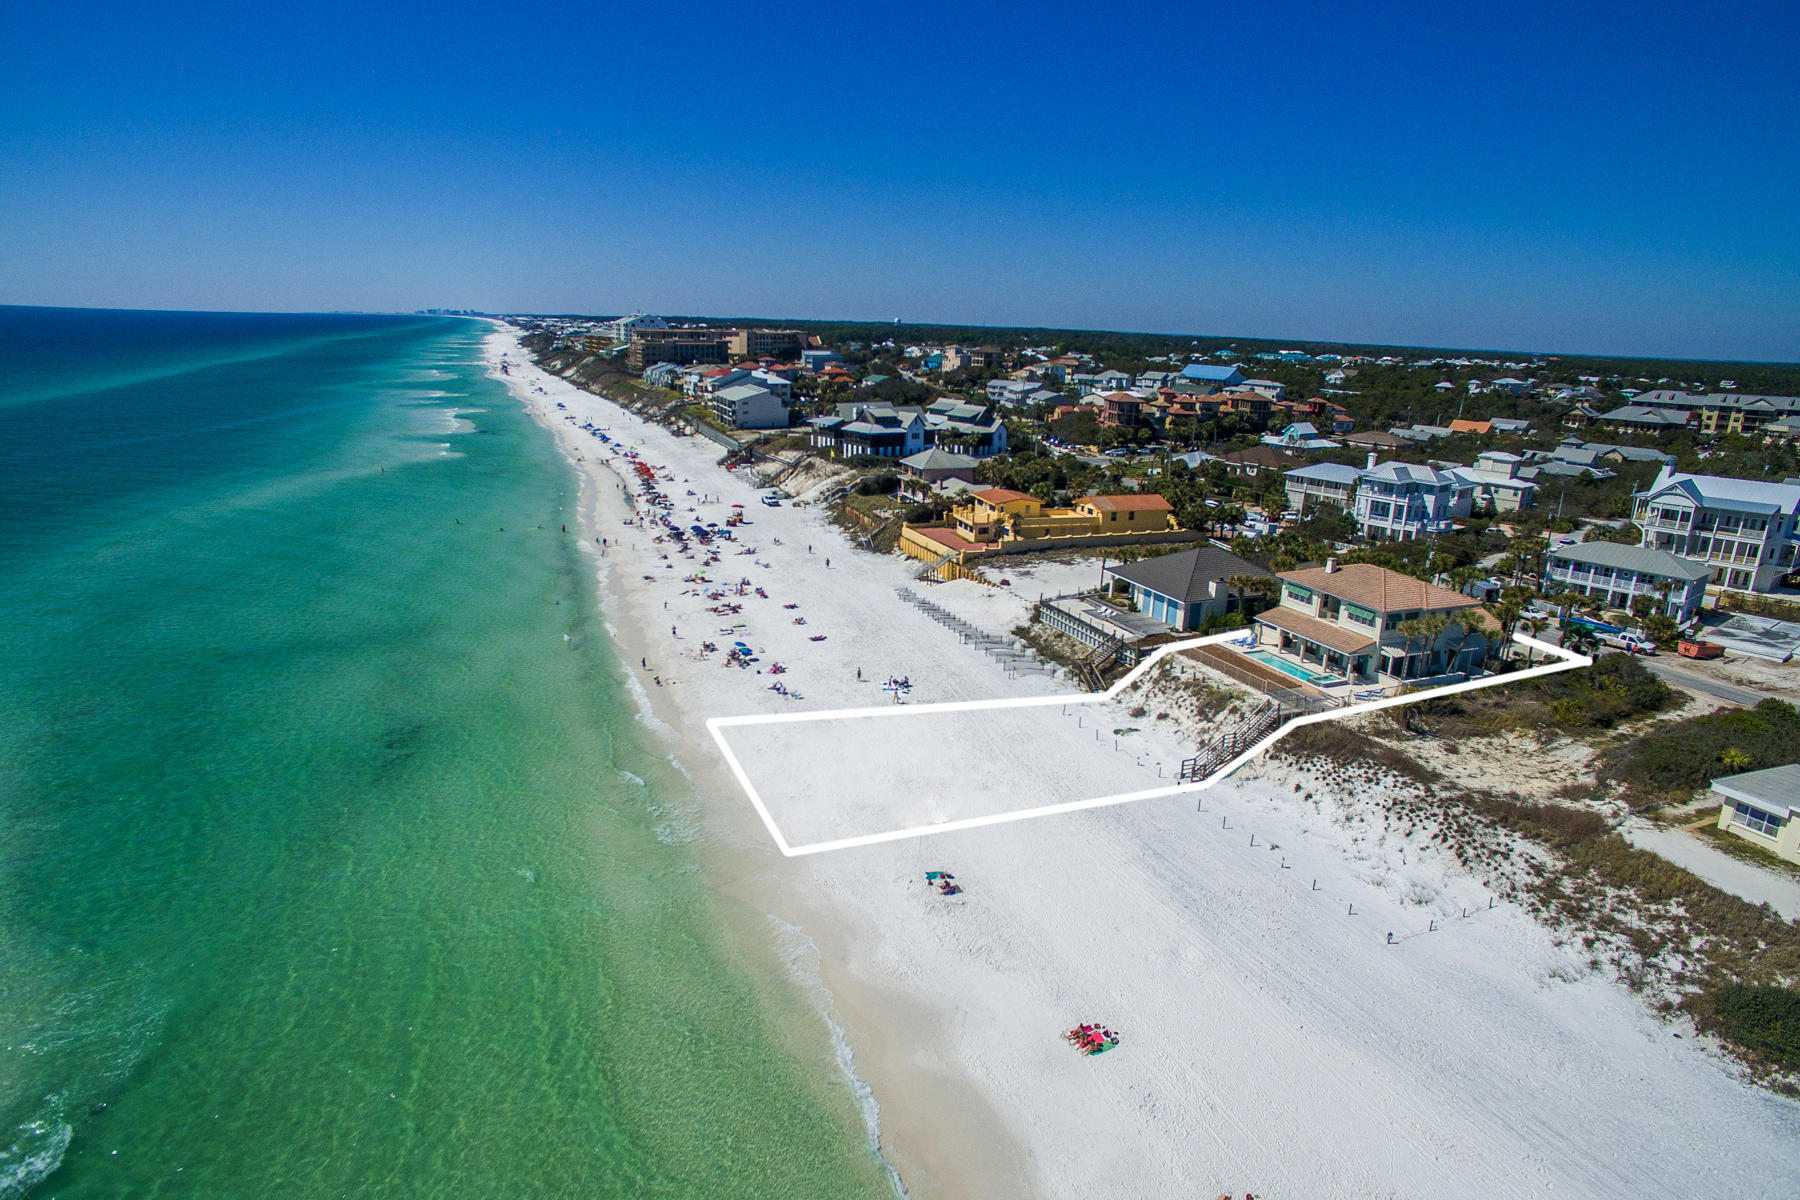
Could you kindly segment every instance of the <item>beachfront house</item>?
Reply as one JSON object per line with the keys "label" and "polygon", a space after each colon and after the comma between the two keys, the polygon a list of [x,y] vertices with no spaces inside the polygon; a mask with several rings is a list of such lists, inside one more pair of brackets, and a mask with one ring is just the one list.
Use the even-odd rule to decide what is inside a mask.
{"label": "beachfront house", "polygon": [[1304,514],[1308,505],[1323,502],[1348,510],[1352,507],[1353,497],[1361,475],[1359,468],[1337,464],[1322,463],[1294,469],[1284,472],[1284,484],[1290,508]]}
{"label": "beachfront house", "polygon": [[1474,486],[1464,480],[1426,466],[1397,462],[1372,464],[1360,473],[1353,514],[1364,539],[1374,541],[1388,540],[1405,541],[1454,531],[1454,518],[1469,515]]}
{"label": "beachfront house", "polygon": [[1231,579],[1250,575],[1268,578],[1273,587],[1273,577],[1261,567],[1209,544],[1194,549],[1103,568],[1107,591],[1115,596],[1128,596],[1137,611],[1180,632],[1197,631],[1206,620],[1242,610],[1245,592],[1231,586]]}
{"label": "beachfront house", "polygon": [[1800,787],[1800,765],[1791,763],[1714,779],[1710,786],[1722,801],[1718,828],[1736,835],[1791,862],[1800,864]]}
{"label": "beachfront house", "polygon": [[1100,535],[1119,533],[1157,533],[1177,529],[1171,504],[1163,496],[1152,494],[1095,495],[1084,496],[1074,501],[1073,510],[1089,520],[1092,534]]}
{"label": "beachfront house", "polygon": [[903,526],[898,549],[911,557],[932,562],[952,554],[959,563],[986,556],[1049,548],[1198,540],[1198,535],[1183,532],[1176,522],[1170,505],[1162,496],[1134,494],[1080,497],[1069,507],[1053,507],[1026,493],[1004,488],[988,488],[968,493],[963,502],[950,511],[948,522]]}
{"label": "beachfront house", "polygon": [[1611,607],[1630,611],[1633,600],[1645,595],[1656,601],[1657,611],[1684,625],[1696,617],[1713,572],[1705,563],[1643,546],[1606,542],[1585,542],[1549,551],[1546,566],[1545,592],[1573,592],[1598,599]]}
{"label": "beachfront house", "polygon": [[1008,445],[1007,429],[1003,420],[990,407],[945,396],[919,412],[926,428],[924,435],[928,445],[981,459],[1005,453]]}
{"label": "beachfront house", "polygon": [[900,498],[915,504],[925,503],[960,490],[939,486],[948,483],[966,484],[966,490],[975,490],[975,472],[979,461],[969,456],[933,448],[908,456],[900,461],[901,471]]}
{"label": "beachfront house", "polygon": [[809,442],[813,448],[827,455],[839,457],[870,456],[888,458],[904,458],[926,448],[926,423],[922,411],[916,408],[900,409],[889,405],[844,403],[833,413],[808,419]]}
{"label": "beachfront house", "polygon": [[1256,616],[1258,646],[1266,663],[1307,682],[1342,681],[1365,684],[1412,681],[1477,671],[1490,652],[1491,624],[1476,599],[1372,564],[1341,565],[1332,560],[1323,566],[1280,573],[1280,603]]}
{"label": "beachfront house", "polygon": [[766,429],[785,428],[789,421],[789,410],[786,402],[767,388],[752,384],[738,384],[714,393],[708,400],[708,408],[731,429]]}
{"label": "beachfront house", "polygon": [[1634,497],[1634,521],[1642,531],[1642,546],[1701,561],[1714,569],[1717,587],[1766,593],[1778,589],[1781,579],[1800,565],[1800,485],[1678,473],[1665,464],[1652,484]]}

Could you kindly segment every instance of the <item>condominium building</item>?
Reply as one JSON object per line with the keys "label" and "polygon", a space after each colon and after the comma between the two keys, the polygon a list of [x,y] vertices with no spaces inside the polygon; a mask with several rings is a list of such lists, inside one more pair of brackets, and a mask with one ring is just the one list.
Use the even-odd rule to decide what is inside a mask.
{"label": "condominium building", "polygon": [[1665,465],[1649,488],[1635,495],[1634,519],[1642,531],[1641,545],[1698,560],[1714,569],[1716,587],[1765,593],[1779,588],[1782,578],[1800,567],[1800,485],[1680,473]]}
{"label": "condominium building", "polygon": [[1633,405],[1682,413],[1690,424],[1701,433],[1714,436],[1725,433],[1748,434],[1773,422],[1792,416],[1800,416],[1800,397],[1734,393],[1714,393],[1699,395],[1670,390],[1656,390],[1634,396]]}
{"label": "condominium building", "polygon": [[725,363],[729,356],[729,340],[724,332],[701,329],[634,328],[632,332],[627,358],[629,369],[638,373],[661,361],[682,365],[701,363]]}
{"label": "condominium building", "polygon": [[714,392],[708,402],[710,409],[731,428],[746,429],[786,428],[789,421],[789,410],[784,400],[766,388],[752,384],[739,384]]}
{"label": "condominium building", "polygon": [[729,350],[735,359],[751,359],[772,358],[785,361],[799,358],[808,343],[807,335],[798,330],[756,329],[742,329],[729,332]]}

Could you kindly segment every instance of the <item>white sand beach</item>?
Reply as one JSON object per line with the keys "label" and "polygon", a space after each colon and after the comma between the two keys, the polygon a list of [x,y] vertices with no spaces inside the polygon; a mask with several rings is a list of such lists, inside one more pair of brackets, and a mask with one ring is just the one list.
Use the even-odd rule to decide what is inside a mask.
{"label": "white sand beach", "polygon": [[[536,368],[503,330],[487,343],[511,390],[554,434],[584,476],[583,522],[616,638],[672,753],[696,781],[698,844],[720,889],[761,909],[817,946],[818,975],[880,1113],[882,1149],[914,1197],[1598,1197],[1789,1197],[1800,1174],[1800,1105],[1754,1088],[1683,1024],[1664,1022],[1517,908],[1498,902],[1419,828],[1406,837],[1378,819],[1383,780],[1333,784],[1282,763],[1264,763],[1195,799],[1178,797],[793,859],[781,857],[724,768],[703,724],[710,717],[894,703],[883,681],[906,677],[912,703],[1075,692],[1070,684],[978,652],[897,593],[907,588],[997,634],[1022,622],[1035,596],[1094,579],[1090,566],[1006,570],[1013,587],[914,583],[911,563],[855,551],[815,507],[763,506],[757,478],[721,468],[715,442],[678,437]],[[903,749],[853,754],[854,739],[781,742],[759,769],[785,771],[784,796],[816,830],[907,816],[870,811],[857,778],[917,755],[935,788],[966,773],[988,803],[1032,807],[1036,795],[1116,777],[1112,793],[1148,786],[1191,748],[1120,707],[1099,726],[1052,714],[1045,722],[938,721]],[[710,566],[628,518],[638,461],[648,466],[682,526],[724,521],[736,503],[747,517]],[[1061,1035],[1090,1020],[1120,1032],[1118,1049],[1084,1058]],[[952,871],[962,893],[938,895],[925,873]],[[728,666],[727,651],[742,640],[757,662]]]}

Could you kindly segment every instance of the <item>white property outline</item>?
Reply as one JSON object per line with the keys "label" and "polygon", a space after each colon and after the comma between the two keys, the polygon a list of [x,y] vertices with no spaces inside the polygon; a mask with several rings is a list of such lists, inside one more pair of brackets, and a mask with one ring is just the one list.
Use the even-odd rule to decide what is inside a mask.
{"label": "white property outline", "polygon": [[728,727],[813,722],[851,718],[899,718],[954,712],[1096,703],[1112,700],[1166,655],[1174,652],[1241,639],[1244,631],[1238,630],[1163,645],[1103,693],[945,702],[919,705],[846,708],[811,712],[712,717],[705,724],[735,777],[783,855],[793,857],[821,853],[1205,790],[1275,743],[1293,728],[1413,703],[1426,699],[1510,683],[1592,665],[1593,659],[1514,631],[1513,641],[1563,661],[1527,669],[1356,704],[1296,718],[1284,724],[1202,780],[1003,813],[957,819],[901,829],[792,846],[783,835],[722,732]]}

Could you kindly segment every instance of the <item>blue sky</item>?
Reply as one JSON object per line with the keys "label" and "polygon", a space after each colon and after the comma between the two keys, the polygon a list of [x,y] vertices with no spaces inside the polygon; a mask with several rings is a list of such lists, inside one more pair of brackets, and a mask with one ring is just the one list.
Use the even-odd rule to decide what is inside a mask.
{"label": "blue sky", "polygon": [[647,311],[1045,325],[1454,346],[1800,360],[1800,89],[1793,70],[1800,5],[1440,4],[851,5],[690,3],[676,6],[319,3],[292,6],[69,4],[0,5],[0,303],[282,310],[448,306],[503,311]]}

